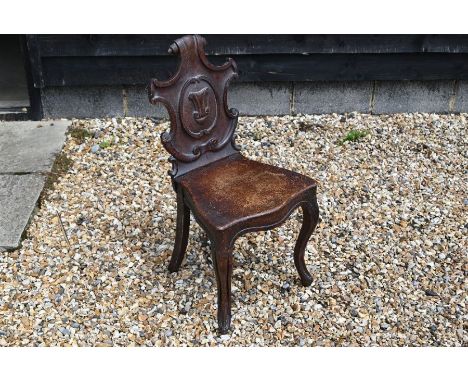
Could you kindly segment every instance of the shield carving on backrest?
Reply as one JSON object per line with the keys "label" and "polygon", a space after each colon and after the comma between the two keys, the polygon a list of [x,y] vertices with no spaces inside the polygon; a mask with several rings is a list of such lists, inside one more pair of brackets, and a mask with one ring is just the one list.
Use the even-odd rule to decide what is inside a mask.
{"label": "shield carving on backrest", "polygon": [[207,77],[203,76],[196,76],[186,82],[181,92],[179,108],[183,128],[189,135],[195,138],[201,137],[210,133],[217,121],[218,113],[218,100],[211,84]]}

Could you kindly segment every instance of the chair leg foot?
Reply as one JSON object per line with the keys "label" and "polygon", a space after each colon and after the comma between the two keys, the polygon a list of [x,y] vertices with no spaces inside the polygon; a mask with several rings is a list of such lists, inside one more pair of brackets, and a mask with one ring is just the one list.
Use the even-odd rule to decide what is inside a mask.
{"label": "chair leg foot", "polygon": [[220,317],[219,312],[218,314],[218,331],[219,335],[229,334],[231,322],[231,317],[230,315],[225,317]]}
{"label": "chair leg foot", "polygon": [[213,242],[213,260],[216,277],[218,293],[218,311],[217,315],[218,325],[218,330],[219,334],[226,334],[229,332],[231,323],[231,280],[233,264],[232,253],[232,249],[228,240],[222,239]]}
{"label": "chair leg foot", "polygon": [[303,286],[310,286],[312,282],[312,277],[307,269],[304,259],[305,251],[307,243],[315,228],[318,222],[319,212],[318,206],[316,200],[312,202],[307,202],[302,205],[303,215],[303,222],[295,248],[294,253],[294,262]]}
{"label": "chair leg foot", "polygon": [[168,268],[170,272],[177,272],[184,258],[188,242],[190,222],[190,212],[189,208],[185,204],[183,198],[182,192],[178,190],[177,195],[177,211],[176,234],[174,248],[172,254],[170,263]]}

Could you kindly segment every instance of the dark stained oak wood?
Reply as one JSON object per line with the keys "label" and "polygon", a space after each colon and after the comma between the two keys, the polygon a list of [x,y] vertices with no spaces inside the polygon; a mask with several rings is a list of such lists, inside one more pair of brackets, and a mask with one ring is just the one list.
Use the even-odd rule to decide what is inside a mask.
{"label": "dark stained oak wood", "polygon": [[229,332],[231,321],[231,280],[233,264],[232,253],[233,245],[231,242],[231,237],[227,234],[218,233],[212,236],[211,235],[212,251],[212,257],[216,278],[218,293],[218,329],[221,335]]}
{"label": "dark stained oak wood", "polygon": [[206,232],[211,242],[213,262],[218,292],[218,331],[223,334],[229,331],[231,323],[231,278],[233,265],[232,252],[236,238],[244,233],[271,229],[282,224],[296,208],[303,207],[303,223],[294,252],[294,262],[303,285],[311,285],[312,278],[306,267],[304,257],[307,243],[318,222],[319,211],[316,199],[317,182],[309,177],[289,170],[250,160],[242,156],[234,141],[234,132],[237,125],[238,111],[227,107],[227,89],[231,80],[237,76],[236,63],[231,59],[221,66],[215,66],[208,62],[204,51],[205,41],[201,36],[185,36],[175,41],[168,51],[181,56],[180,66],[175,76],[167,81],[151,80],[149,87],[149,99],[151,103],[161,102],[168,110],[171,123],[170,130],[161,134],[162,143],[171,156],[170,160],[173,166],[170,172],[177,197],[177,215],[176,240],[169,268],[170,271],[177,271],[181,265],[187,246],[191,213]]}
{"label": "dark stained oak wood", "polygon": [[302,201],[307,192],[315,192],[316,182],[306,176],[281,168],[247,159],[239,154],[235,154],[209,165],[196,169],[176,179],[185,191],[185,198],[200,221],[211,230],[222,231],[230,230],[239,231],[264,225],[263,221],[273,215],[281,216],[289,211],[291,200]]}
{"label": "dark stained oak wood", "polygon": [[319,214],[318,206],[315,199],[311,198],[311,202],[306,202],[302,204],[303,216],[303,223],[294,251],[294,262],[301,279],[302,285],[307,286],[311,285],[312,281],[312,277],[308,271],[305,264],[304,257],[306,246],[309,239],[315,229],[318,222]]}
{"label": "dark stained oak wood", "polygon": [[[171,124],[171,130],[162,134],[161,139],[165,149],[176,159],[173,176],[179,175],[184,172],[201,165],[205,165],[233,153],[237,149],[233,143],[233,134],[237,124],[238,113],[237,109],[229,109],[227,105],[227,88],[231,80],[237,76],[236,65],[232,59],[221,66],[215,66],[208,62],[204,50],[205,41],[200,36],[180,38],[168,49],[175,54],[180,55],[181,61],[178,71],[173,78],[167,81],[160,81],[153,79],[150,84],[150,102],[154,104],[160,101],[167,108]],[[208,156],[203,154],[213,152]]]}
{"label": "dark stained oak wood", "polygon": [[183,199],[183,194],[180,188],[177,191],[177,210],[176,233],[174,247],[169,267],[170,272],[177,272],[183,260],[186,250],[188,243],[190,223],[190,210],[186,204]]}

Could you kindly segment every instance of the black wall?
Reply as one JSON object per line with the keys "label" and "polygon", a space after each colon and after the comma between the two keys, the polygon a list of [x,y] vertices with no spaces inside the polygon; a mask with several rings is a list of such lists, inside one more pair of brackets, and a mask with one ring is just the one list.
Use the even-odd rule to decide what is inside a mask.
{"label": "black wall", "polygon": [[[468,36],[464,35],[205,35],[207,42],[207,52],[214,64],[224,62],[226,57],[233,57],[237,62],[240,74],[239,81],[253,82],[272,81],[329,81],[394,80],[468,80]],[[26,35],[26,52],[30,65],[34,88],[78,86],[143,85],[151,78],[167,79],[177,70],[177,59],[167,53],[167,48],[178,35]]]}

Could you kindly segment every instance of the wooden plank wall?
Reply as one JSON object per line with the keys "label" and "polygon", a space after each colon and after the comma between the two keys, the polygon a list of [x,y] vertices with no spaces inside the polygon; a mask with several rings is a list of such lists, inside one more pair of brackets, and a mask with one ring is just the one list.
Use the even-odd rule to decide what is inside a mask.
{"label": "wooden plank wall", "polygon": [[[214,63],[223,63],[227,57],[232,57],[238,62],[240,81],[253,82],[261,81],[396,80],[433,80],[468,79],[468,36],[462,35],[205,35],[208,42],[207,52]],[[145,85],[150,77],[162,79],[169,78],[177,69],[177,59],[167,54],[167,48],[178,35],[25,35],[30,54],[35,87],[58,86],[130,85]]]}

